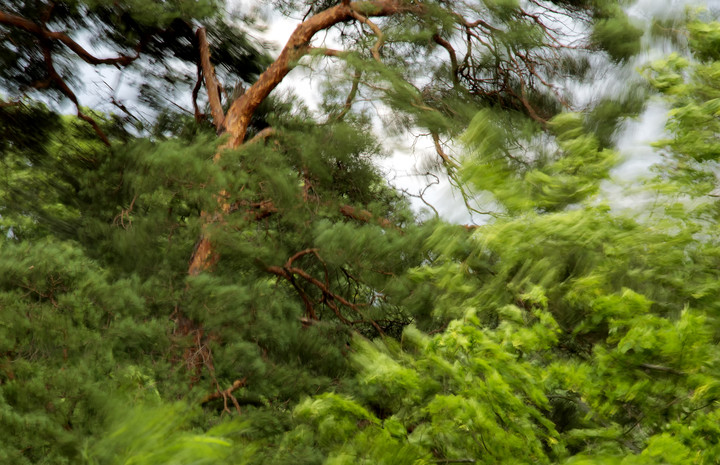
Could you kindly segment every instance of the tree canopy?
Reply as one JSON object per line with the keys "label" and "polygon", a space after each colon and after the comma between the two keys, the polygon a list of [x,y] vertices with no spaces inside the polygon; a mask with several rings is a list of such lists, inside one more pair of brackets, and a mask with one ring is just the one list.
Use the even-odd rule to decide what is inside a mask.
{"label": "tree canopy", "polygon": [[[272,12],[302,18],[278,56],[272,57],[254,37],[254,17],[230,13],[220,1],[0,1],[0,437],[0,461],[10,463],[164,464],[549,463],[578,464],[715,463],[719,454],[718,285],[717,101],[720,25],[709,12],[697,11],[671,23],[643,24],[627,15],[625,2],[612,0],[344,1],[271,1]],[[434,147],[429,172],[447,177],[469,210],[487,219],[483,224],[461,225],[419,215],[406,195],[389,186],[376,161],[393,150],[388,140],[411,130]],[[625,121],[640,114],[652,98],[669,108],[666,131],[655,143],[661,162],[623,192],[637,207],[624,210],[605,188],[626,159],[616,146]],[[82,66],[116,67],[134,87],[135,99],[111,96],[98,108],[85,107]],[[299,96],[271,93],[297,67],[317,68],[324,64],[318,110],[311,110]],[[641,63],[618,92],[584,96],[604,74],[621,74]],[[650,37],[671,37],[677,51],[653,62],[642,58]]]}

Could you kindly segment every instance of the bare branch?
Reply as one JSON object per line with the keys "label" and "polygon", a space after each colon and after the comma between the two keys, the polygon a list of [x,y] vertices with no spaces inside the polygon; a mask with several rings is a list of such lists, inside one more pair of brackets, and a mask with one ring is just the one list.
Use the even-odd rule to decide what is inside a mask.
{"label": "bare branch", "polygon": [[45,41],[43,41],[42,45],[45,62],[50,81],[55,83],[59,90],[75,104],[77,112],[77,116],[91,125],[98,136],[106,146],[110,147],[111,145],[108,139],[95,120],[82,112],[79,102],[76,96],[55,69],[50,48],[50,44]]}
{"label": "bare branch", "polygon": [[452,169],[453,170],[459,167],[457,163],[452,160],[449,155],[446,154],[443,149],[439,138],[439,134],[434,131],[431,134],[437,154],[442,159],[443,163],[448,170]]}
{"label": "bare branch", "polygon": [[219,93],[220,85],[215,75],[215,71],[210,59],[210,53],[207,39],[205,27],[201,27],[196,30],[196,35],[199,45],[200,62],[202,67],[202,72],[208,97],[214,124],[219,134],[224,130],[224,124],[225,116],[222,107],[221,99]]}
{"label": "bare branch", "polygon": [[360,22],[367,25],[373,32],[376,36],[377,40],[374,46],[372,47],[371,52],[374,58],[377,62],[381,62],[380,50],[384,42],[384,35],[380,28],[367,17],[360,14],[353,10],[351,14],[356,19]]}
{"label": "bare branch", "polygon": [[433,40],[439,45],[446,49],[449,55],[451,63],[451,69],[453,84],[457,86],[459,84],[457,55],[455,50],[449,42],[442,38],[438,33],[433,36]]}
{"label": "bare branch", "polygon": [[98,58],[94,56],[63,32],[54,32],[23,17],[0,11],[0,24],[16,27],[24,30],[32,34],[41,39],[47,39],[61,42],[82,59],[89,64],[96,65],[104,64],[126,66],[135,60],[139,57],[142,41],[136,48],[136,54],[132,56],[121,54],[117,57],[109,58]]}

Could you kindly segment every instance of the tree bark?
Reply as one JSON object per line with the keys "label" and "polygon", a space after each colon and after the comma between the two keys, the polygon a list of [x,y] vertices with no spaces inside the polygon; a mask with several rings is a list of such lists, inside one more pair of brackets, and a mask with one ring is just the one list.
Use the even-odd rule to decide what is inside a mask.
{"label": "tree bark", "polygon": [[420,12],[424,9],[419,5],[406,3],[399,0],[375,0],[340,4],[323,11],[309,18],[298,26],[290,37],[278,58],[261,75],[256,83],[230,106],[226,119],[226,131],[232,135],[227,147],[236,148],[242,144],[252,115],[259,105],[284,78],[289,72],[295,62],[310,51],[310,42],[315,34],[332,26],[344,22],[355,20],[358,13],[368,16],[383,17],[405,12]]}
{"label": "tree bark", "polygon": [[[262,73],[257,81],[241,96],[232,103],[224,119],[225,129],[230,136],[229,140],[214,157],[216,162],[221,158],[223,150],[237,148],[243,143],[251,119],[256,109],[289,73],[296,62],[311,50],[310,42],[316,33],[343,22],[356,20],[359,14],[368,17],[381,17],[410,12],[421,13],[424,9],[422,5],[407,3],[401,0],[373,0],[375,1],[344,2],[321,12],[309,18],[300,24],[292,34],[277,59]],[[203,234],[199,241],[191,258],[188,271],[189,275],[196,275],[212,266],[219,258],[212,244],[207,228],[204,228]],[[221,221],[223,214],[230,210],[226,193],[221,193],[220,198],[220,207],[216,215],[204,215],[208,218],[207,223]]]}
{"label": "tree bark", "polygon": [[214,68],[210,59],[210,53],[205,28],[201,27],[197,29],[196,35],[199,43],[199,50],[201,67],[213,119],[213,123],[219,133],[223,132],[225,116],[222,109],[222,105],[220,97],[220,84],[215,75]]}

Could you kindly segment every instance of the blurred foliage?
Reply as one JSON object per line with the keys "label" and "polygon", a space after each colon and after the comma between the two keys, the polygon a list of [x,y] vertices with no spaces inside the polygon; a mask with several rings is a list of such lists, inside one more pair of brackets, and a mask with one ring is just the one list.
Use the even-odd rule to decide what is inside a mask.
{"label": "blurred foliage", "polygon": [[[389,17],[382,64],[368,58],[374,41],[352,30],[342,39],[354,47],[327,83],[320,118],[292,96],[267,99],[254,116],[250,137],[269,126],[276,132],[212,159],[224,140],[205,122],[162,109],[138,132],[120,116],[87,110],[114,143],[104,146],[88,124],[26,97],[0,105],[0,429],[1,463],[174,464],[223,463],[263,464],[596,463],[716,463],[718,454],[720,244],[716,195],[717,73],[714,46],[720,24],[695,18],[687,22],[689,53],[672,55],[645,67],[646,87],[601,100],[584,111],[566,111],[556,94],[525,74],[529,67],[506,68],[524,52],[539,60],[552,39],[516,1],[488,0],[474,3],[428,2],[428,14]],[[265,63],[212,2],[66,2],[55,5],[57,27],[97,32],[97,37],[125,51],[144,30],[158,49],[153,72],[169,74],[188,46],[179,30],[202,21],[214,43],[230,49],[212,51],[219,69],[250,82]],[[389,187],[375,161],[389,150],[366,105],[346,101],[356,82],[363,101],[382,102],[396,117],[386,134],[420,127],[458,157],[447,156],[443,167],[461,190],[488,196],[496,218],[480,227],[417,220],[405,197]],[[660,93],[671,110],[656,176],[646,182],[637,212],[621,212],[600,194],[619,158],[612,140],[622,118],[641,112],[649,87]],[[616,1],[547,1],[590,26],[588,42],[619,63],[638,51],[639,34]],[[488,19],[494,42],[462,78],[448,79],[448,63],[438,63],[428,43],[436,35],[451,38],[458,19],[450,7]],[[188,260],[202,233],[210,234],[221,259],[207,272],[188,277]],[[22,48],[8,47],[2,85],[16,84],[21,50],[33,61],[37,44],[21,34]],[[39,2],[14,2],[1,8],[33,18],[42,12]],[[563,61],[558,69],[587,76],[590,60]],[[231,210],[221,218],[210,216],[225,195]],[[307,12],[309,2],[280,2],[289,10]],[[154,87],[147,99],[167,97],[168,88]]]}
{"label": "blurred foliage", "polygon": [[[3,16],[0,26],[0,98],[13,101],[31,98],[47,102],[54,101],[60,109],[75,97],[82,103],[84,93],[99,91],[87,88],[88,78],[93,72],[85,62],[103,67],[115,66],[116,72],[105,71],[102,75],[105,85],[99,92],[106,95],[104,103],[119,114],[118,120],[133,132],[144,126],[152,128],[155,114],[169,114],[173,118],[184,117],[175,104],[179,92],[189,95],[197,79],[196,67],[199,62],[199,45],[195,33],[198,23],[206,27],[210,51],[221,81],[231,89],[237,84],[254,82],[270,61],[258,44],[246,34],[251,19],[225,14],[223,2],[214,0],[182,0],[160,1],[130,0],[119,1],[101,0],[67,0],[59,1],[37,0],[1,0],[0,6]],[[53,40],[35,32],[43,29],[63,34],[65,39]],[[120,89],[123,83],[129,83],[133,90],[129,96],[127,87]],[[199,104],[202,110],[206,104],[201,94]],[[148,110],[154,115],[147,120]],[[105,59],[114,61],[94,63]],[[76,53],[77,47],[85,53]]]}

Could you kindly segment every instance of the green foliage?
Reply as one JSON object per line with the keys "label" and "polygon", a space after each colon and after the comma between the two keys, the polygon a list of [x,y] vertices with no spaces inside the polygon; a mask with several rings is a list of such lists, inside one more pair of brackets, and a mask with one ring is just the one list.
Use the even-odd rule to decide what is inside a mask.
{"label": "green foliage", "polygon": [[[250,136],[270,125],[275,133],[213,157],[224,142],[206,123],[161,113],[142,133],[127,132],[118,117],[92,113],[114,143],[106,148],[86,124],[28,101],[0,107],[0,253],[0,461],[9,463],[166,464],[229,463],[255,464],[606,463],[715,463],[718,450],[720,241],[716,197],[717,72],[713,47],[719,23],[690,21],[689,56],[673,55],[647,66],[644,76],[672,108],[658,176],[644,187],[658,202],[640,215],[619,212],[596,195],[618,161],[611,139],[619,118],[639,111],[645,90],[604,101],[585,112],[561,111],[552,91],[527,78],[528,62],[509,69],[522,54],[538,61],[553,38],[516,1],[485,1],[460,11],[483,15],[488,43],[454,78],[439,80],[453,65],[437,64],[428,43],[436,37],[452,39],[458,19],[445,2],[431,2],[427,13],[385,18],[388,34],[381,62],[365,59],[375,40],[349,31],[344,39],[358,48],[342,58],[369,85],[364,98],[381,101],[402,118],[390,129],[421,128],[464,155],[443,165],[458,187],[487,194],[499,215],[483,226],[463,227],[438,219],[420,223],[403,197],[388,186],[374,161],[389,151],[365,110],[345,101],[346,94],[331,86],[322,107],[331,115],[322,122],[294,98],[267,100],[253,118]],[[63,2],[57,23],[71,27],[100,18],[110,44],[127,47],[141,30],[156,38],[159,29],[205,20],[218,35],[233,32],[212,2]],[[594,19],[593,40],[619,62],[636,52],[639,34],[616,2],[549,2]],[[212,53],[229,74],[251,80],[257,63],[242,36],[233,35],[226,55]],[[217,262],[199,275],[188,276],[188,259],[202,234],[211,238]],[[182,51],[180,32],[154,51]],[[430,83],[422,87],[413,74],[423,69]],[[307,2],[281,2],[288,8],[311,8]],[[248,61],[243,77],[232,62]]]}
{"label": "green foliage", "polygon": [[596,193],[602,180],[606,178],[618,159],[612,150],[601,148],[598,138],[585,130],[583,115],[568,113],[559,114],[549,122],[551,134],[539,132],[537,127],[518,115],[508,116],[487,109],[479,111],[471,122],[464,137],[471,155],[466,159],[462,170],[464,179],[479,189],[490,192],[503,208],[512,213],[535,209],[541,211],[556,211],[583,200]]}
{"label": "green foliage", "polygon": [[640,40],[644,32],[637,25],[633,24],[622,9],[618,7],[612,9],[612,12],[606,17],[598,21],[594,26],[592,37],[595,44],[607,51],[610,57],[614,62],[625,60],[637,54],[641,49],[641,45]]}

